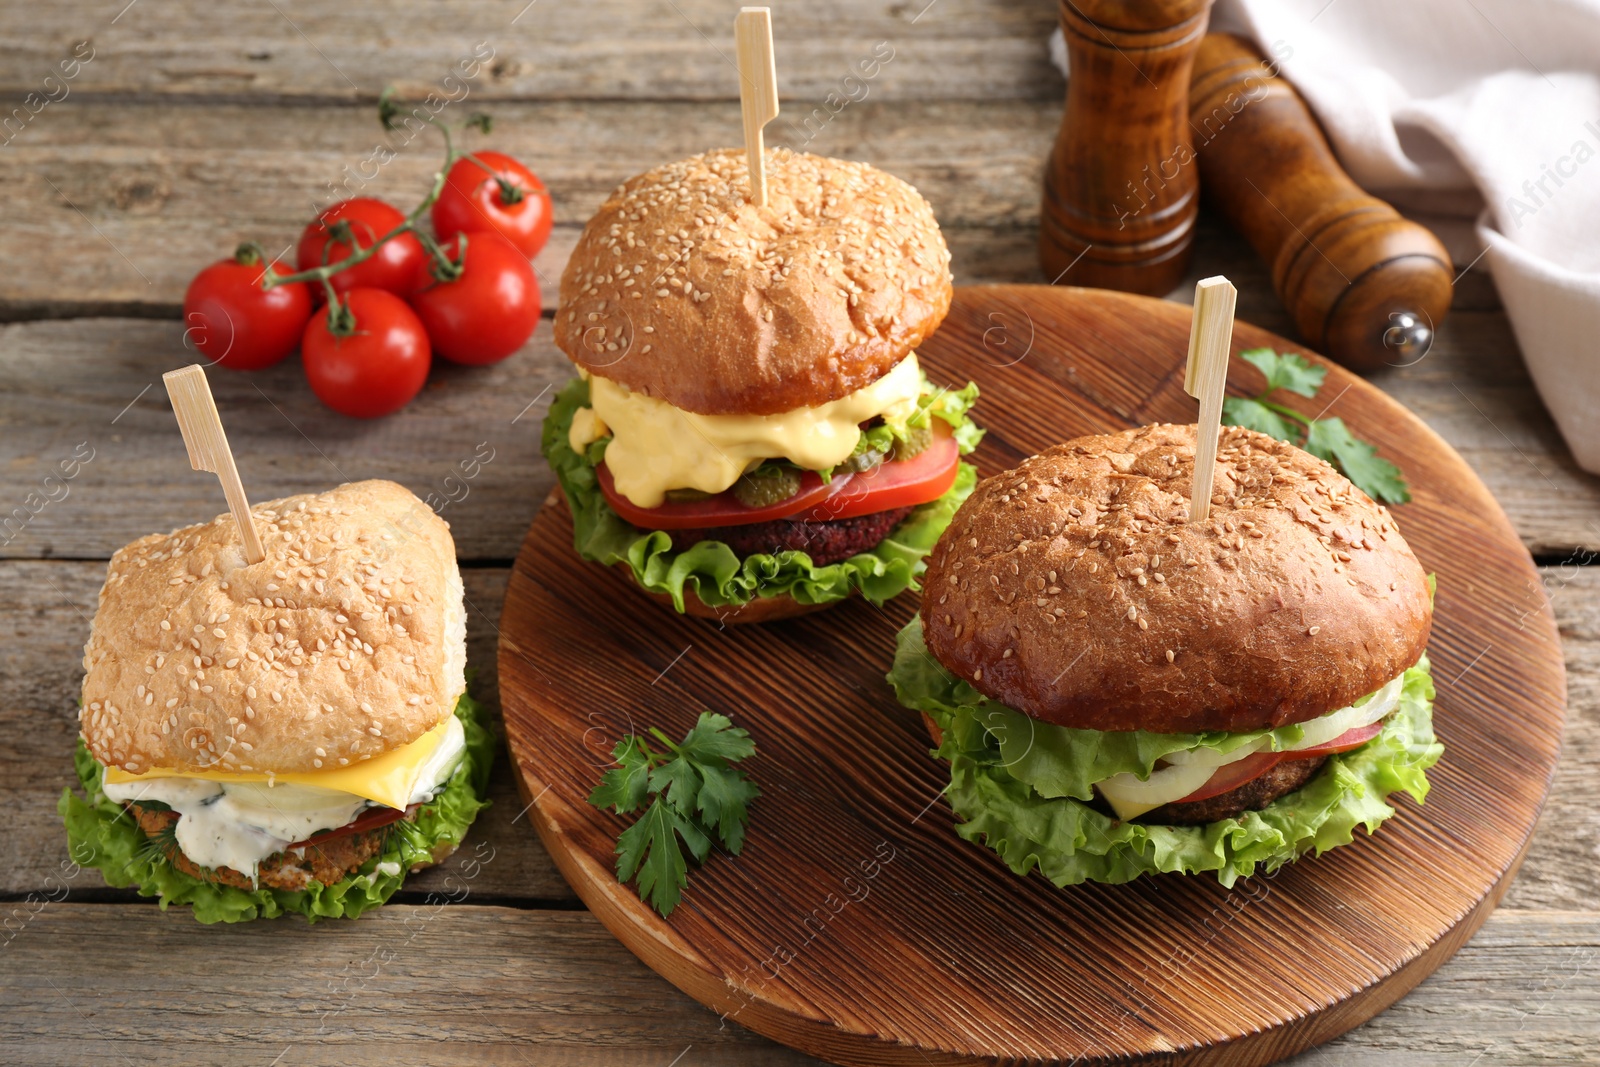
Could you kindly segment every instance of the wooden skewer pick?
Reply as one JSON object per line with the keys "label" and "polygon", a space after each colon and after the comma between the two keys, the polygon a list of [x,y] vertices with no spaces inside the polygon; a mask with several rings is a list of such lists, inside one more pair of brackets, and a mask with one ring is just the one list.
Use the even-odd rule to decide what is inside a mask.
{"label": "wooden skewer pick", "polygon": [[246,496],[203,368],[196,364],[163,374],[163,378],[187,448],[192,468],[216,473],[239,529],[247,563],[260,563],[266,558],[253,521]]}
{"label": "wooden skewer pick", "polygon": [[1225,277],[1215,276],[1197,282],[1184,386],[1187,393],[1200,401],[1200,409],[1189,521],[1204,521],[1209,517],[1236,300],[1237,290]]}
{"label": "wooden skewer pick", "polygon": [[770,11],[768,7],[743,7],[736,18],[735,25],[742,115],[751,189],[751,202],[758,207],[766,207],[767,195],[763,127],[778,115],[779,111]]}

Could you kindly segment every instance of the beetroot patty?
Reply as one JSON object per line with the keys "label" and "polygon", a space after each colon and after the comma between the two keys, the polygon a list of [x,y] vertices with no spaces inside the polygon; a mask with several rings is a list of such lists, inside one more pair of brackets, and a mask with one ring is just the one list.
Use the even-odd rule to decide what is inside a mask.
{"label": "beetroot patty", "polygon": [[875,548],[911,511],[911,506],[844,519],[821,521],[799,521],[784,519],[746,525],[670,531],[675,547],[684,548],[704,540],[720,541],[728,545],[739,557],[760,553],[769,554],[788,549],[807,552],[815,566],[825,566]]}

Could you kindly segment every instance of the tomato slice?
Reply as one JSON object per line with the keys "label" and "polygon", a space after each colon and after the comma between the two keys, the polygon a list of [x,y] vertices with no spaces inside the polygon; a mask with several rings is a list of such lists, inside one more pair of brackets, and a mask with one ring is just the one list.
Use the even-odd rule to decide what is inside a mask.
{"label": "tomato slice", "polygon": [[836,475],[825,484],[815,472],[807,471],[801,474],[801,488],[797,494],[770,506],[759,508],[747,508],[729,491],[696,501],[667,502],[655,508],[640,508],[615,491],[614,477],[602,462],[597,468],[599,483],[606,501],[625,521],[643,529],[677,530],[752,524],[784,518],[817,505],[845,488],[855,476],[849,473]]}
{"label": "tomato slice", "polygon": [[404,809],[376,808],[369,810],[343,826],[319,833],[307,839],[291,844],[290,848],[315,846],[339,838],[381,827],[398,821],[415,812],[422,805],[418,804]]}
{"label": "tomato slice", "polygon": [[1348,751],[1361,746],[1374,738],[1382,731],[1384,723],[1380,721],[1364,726],[1354,728],[1323,744],[1309,749],[1280,753],[1283,759],[1288,760],[1312,758]]}
{"label": "tomato slice", "polygon": [[1239,760],[1219,767],[1207,782],[1190,794],[1179,799],[1176,803],[1187,803],[1207,799],[1230,791],[1266,773],[1280,761],[1283,754],[1275,752],[1258,752]]}
{"label": "tomato slice", "polygon": [[640,508],[616,492],[614,478],[604,462],[597,467],[598,480],[607,503],[627,522],[644,529],[698,529],[752,524],[790,518],[800,521],[824,521],[860,516],[929,502],[942,496],[952,485],[959,469],[959,449],[945,422],[934,420],[934,438],[930,446],[910,460],[884,463],[866,472],[836,474],[825,484],[815,472],[802,472],[800,492],[767,508],[747,508],[729,491],[702,500],[678,503],[669,502],[653,509]]}
{"label": "tomato slice", "polygon": [[1269,771],[1280,762],[1317,758],[1351,750],[1367,743],[1382,731],[1383,721],[1354,728],[1323,744],[1309,749],[1284,752],[1260,752],[1220,767],[1204,785],[1174,803],[1186,803],[1208,799],[1237,788]]}
{"label": "tomato slice", "polygon": [[885,463],[857,475],[847,487],[810,510],[803,518],[809,521],[822,521],[847,518],[927,503],[944,495],[955,481],[959,465],[959,448],[944,422],[936,420],[935,437],[928,447],[909,460]]}

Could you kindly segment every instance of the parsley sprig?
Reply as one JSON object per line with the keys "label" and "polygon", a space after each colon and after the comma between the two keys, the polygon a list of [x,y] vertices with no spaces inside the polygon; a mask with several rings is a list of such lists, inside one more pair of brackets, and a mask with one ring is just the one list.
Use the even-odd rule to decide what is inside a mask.
{"label": "parsley sprig", "polygon": [[714,836],[732,854],[738,855],[744,842],[749,803],[761,794],[744,772],[730,765],[755,754],[755,745],[745,730],[733,727],[728,717],[703,710],[695,726],[676,745],[661,729],[652,727],[648,733],[664,747],[657,751],[641,736],[625,735],[612,750],[617,766],[607,771],[588,799],[590,804],[626,815],[639,810],[650,799],[643,815],[617,838],[617,879],[624,884],[634,880],[641,898],[666,918],[677,907],[688,878],[684,845],[698,864],[707,860]]}
{"label": "parsley sprig", "polygon": [[1411,499],[1406,481],[1397,466],[1378,456],[1374,446],[1354,436],[1341,418],[1310,418],[1284,405],[1266,398],[1279,389],[1308,398],[1315,396],[1325,380],[1326,368],[1313,365],[1294,353],[1277,353],[1268,347],[1242,351],[1239,356],[1259,369],[1266,378],[1266,389],[1254,398],[1226,397],[1223,404],[1223,421],[1267,434],[1279,440],[1289,442],[1336,466],[1350,481],[1373,498],[1387,504],[1403,504]]}

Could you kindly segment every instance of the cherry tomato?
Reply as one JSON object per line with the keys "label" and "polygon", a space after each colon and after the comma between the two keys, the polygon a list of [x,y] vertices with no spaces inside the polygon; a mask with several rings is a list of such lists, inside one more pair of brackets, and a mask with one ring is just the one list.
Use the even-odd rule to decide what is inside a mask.
{"label": "cherry tomato", "polygon": [[[431,210],[435,232],[443,243],[459,232],[489,229],[501,234],[531,259],[544,247],[552,228],[553,212],[550,194],[538,177],[514,158],[497,152],[485,151],[472,154],[484,167],[467,158],[457,159],[448,173],[445,186]],[[506,203],[498,179],[505,180],[517,189],[520,196],[515,202]],[[493,170],[493,175],[485,171],[484,165]]]}
{"label": "cherry tomato", "polygon": [[302,363],[313,392],[330,408],[352,417],[371,418],[390,414],[405,406],[423,387],[432,360],[427,334],[414,312],[402,299],[384,290],[356,289],[344,295],[345,305],[354,321],[354,332],[341,336],[330,329],[328,312],[318,313],[308,322],[302,342]]}
{"label": "cherry tomato", "polygon": [[453,281],[441,281],[432,274],[428,263],[419,270],[416,288],[409,301],[426,328],[434,353],[457,363],[480,365],[498,362],[519,349],[533,334],[541,313],[540,291],[530,261],[509,241],[493,231],[481,230],[465,233],[467,245],[464,262],[457,258],[455,246],[449,249],[452,261],[461,263],[461,274]]}
{"label": "cherry tomato", "polygon": [[[335,263],[348,258],[357,247],[365,250],[404,221],[404,215],[385,202],[371,198],[354,198],[338,202],[326,209],[303,231],[297,250],[298,270],[307,270],[322,266],[324,262]],[[408,291],[419,265],[427,256],[414,234],[407,232],[385,243],[368,259],[330,278],[333,289],[342,293],[358,288],[382,289],[404,296]],[[355,244],[333,239],[330,229],[341,222],[347,225]],[[316,291],[319,299],[322,291],[319,285]]]}
{"label": "cherry tomato", "polygon": [[183,305],[186,338],[210,363],[238,370],[255,370],[274,365],[290,353],[299,341],[314,307],[308,286],[297,282],[265,288],[261,284],[265,268],[259,256],[248,256],[254,262],[241,262],[239,257],[217,261],[200,271],[188,286]]}

